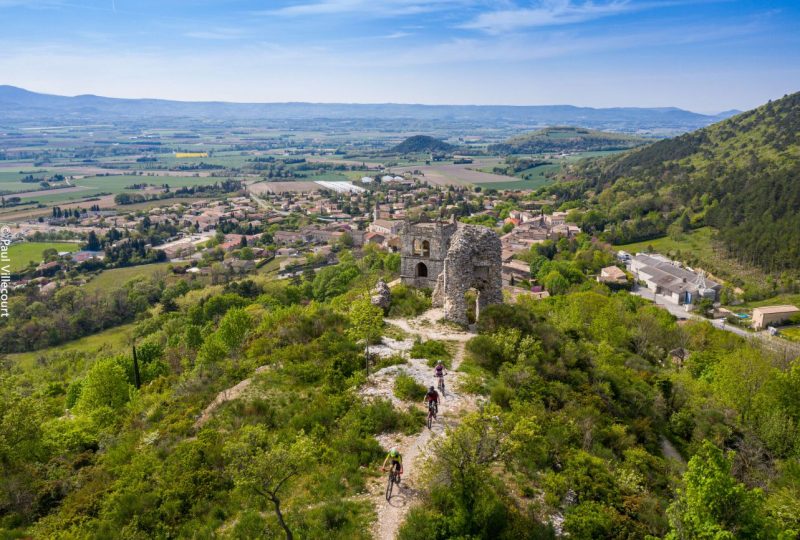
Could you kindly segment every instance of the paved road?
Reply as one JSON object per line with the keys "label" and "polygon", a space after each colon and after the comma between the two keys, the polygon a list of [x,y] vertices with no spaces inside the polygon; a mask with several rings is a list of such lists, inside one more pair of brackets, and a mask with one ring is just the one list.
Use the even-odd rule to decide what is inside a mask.
{"label": "paved road", "polygon": [[662,295],[655,294],[649,289],[636,286],[630,293],[654,302],[659,307],[665,309],[675,316],[680,319],[692,319],[706,321],[710,322],[714,327],[731,332],[746,338],[753,337],[765,337],[760,333],[754,333],[728,323],[723,319],[716,319],[710,320],[691,312],[686,311],[683,306],[675,304]]}
{"label": "paved road", "polygon": [[757,339],[771,350],[789,359],[800,356],[800,346],[779,337],[770,336],[767,331],[753,332],[731,324],[724,319],[714,319],[710,320],[691,312],[687,312],[684,307],[667,300],[664,296],[655,294],[648,289],[636,286],[630,293],[654,302],[659,307],[667,310],[679,319],[690,319],[706,321],[716,328],[730,332],[747,339]]}

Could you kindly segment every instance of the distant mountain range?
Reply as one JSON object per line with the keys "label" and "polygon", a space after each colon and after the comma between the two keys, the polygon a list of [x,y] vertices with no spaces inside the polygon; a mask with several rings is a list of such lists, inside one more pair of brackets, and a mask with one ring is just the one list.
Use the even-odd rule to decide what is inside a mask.
{"label": "distant mountain range", "polygon": [[676,108],[594,108],[565,105],[541,106],[457,105],[388,104],[338,104],[293,102],[281,103],[186,102],[155,99],[125,99],[86,95],[71,97],[37,93],[13,86],[0,85],[0,125],[10,126],[42,123],[63,124],[96,122],[169,120],[177,118],[240,123],[265,124],[274,121],[321,119],[336,120],[398,120],[439,121],[460,125],[472,123],[526,127],[552,125],[567,125],[619,131],[686,131],[703,127],[732,115],[736,111],[729,111],[720,115],[704,115]]}

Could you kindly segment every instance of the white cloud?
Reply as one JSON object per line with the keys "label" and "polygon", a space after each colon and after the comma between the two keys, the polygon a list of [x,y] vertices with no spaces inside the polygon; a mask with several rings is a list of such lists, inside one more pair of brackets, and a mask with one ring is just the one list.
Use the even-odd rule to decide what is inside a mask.
{"label": "white cloud", "polygon": [[512,31],[522,28],[526,28],[573,24],[652,7],[652,4],[636,4],[628,0],[614,0],[597,2],[587,1],[575,2],[571,0],[541,0],[536,7],[516,7],[486,12],[482,13],[471,21],[461,25],[461,28],[480,30],[488,33],[495,34]]}
{"label": "white cloud", "polygon": [[260,14],[291,17],[340,14],[351,14],[355,13],[368,18],[372,17],[377,18],[419,14],[448,9],[454,6],[472,3],[468,0],[330,0],[322,0],[317,2],[311,2],[292,5],[276,9],[261,11]]}

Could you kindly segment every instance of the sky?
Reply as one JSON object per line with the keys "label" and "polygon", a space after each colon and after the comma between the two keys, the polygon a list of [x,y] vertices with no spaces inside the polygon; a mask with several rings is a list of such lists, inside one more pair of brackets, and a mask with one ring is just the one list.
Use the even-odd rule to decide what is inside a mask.
{"label": "sky", "polygon": [[46,93],[250,102],[310,101],[315,102],[542,105],[563,104],[598,107],[623,106],[674,106],[708,114],[734,108],[744,110],[800,89],[800,0],[494,0],[0,0],[0,82]]}

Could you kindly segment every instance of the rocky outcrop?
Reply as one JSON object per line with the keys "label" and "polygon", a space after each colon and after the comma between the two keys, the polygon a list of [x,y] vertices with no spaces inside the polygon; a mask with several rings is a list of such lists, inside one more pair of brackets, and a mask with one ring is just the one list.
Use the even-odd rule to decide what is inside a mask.
{"label": "rocky outcrop", "polygon": [[389,308],[391,304],[391,291],[386,282],[381,278],[376,284],[375,288],[372,290],[371,301],[372,304],[381,308],[386,312]]}

